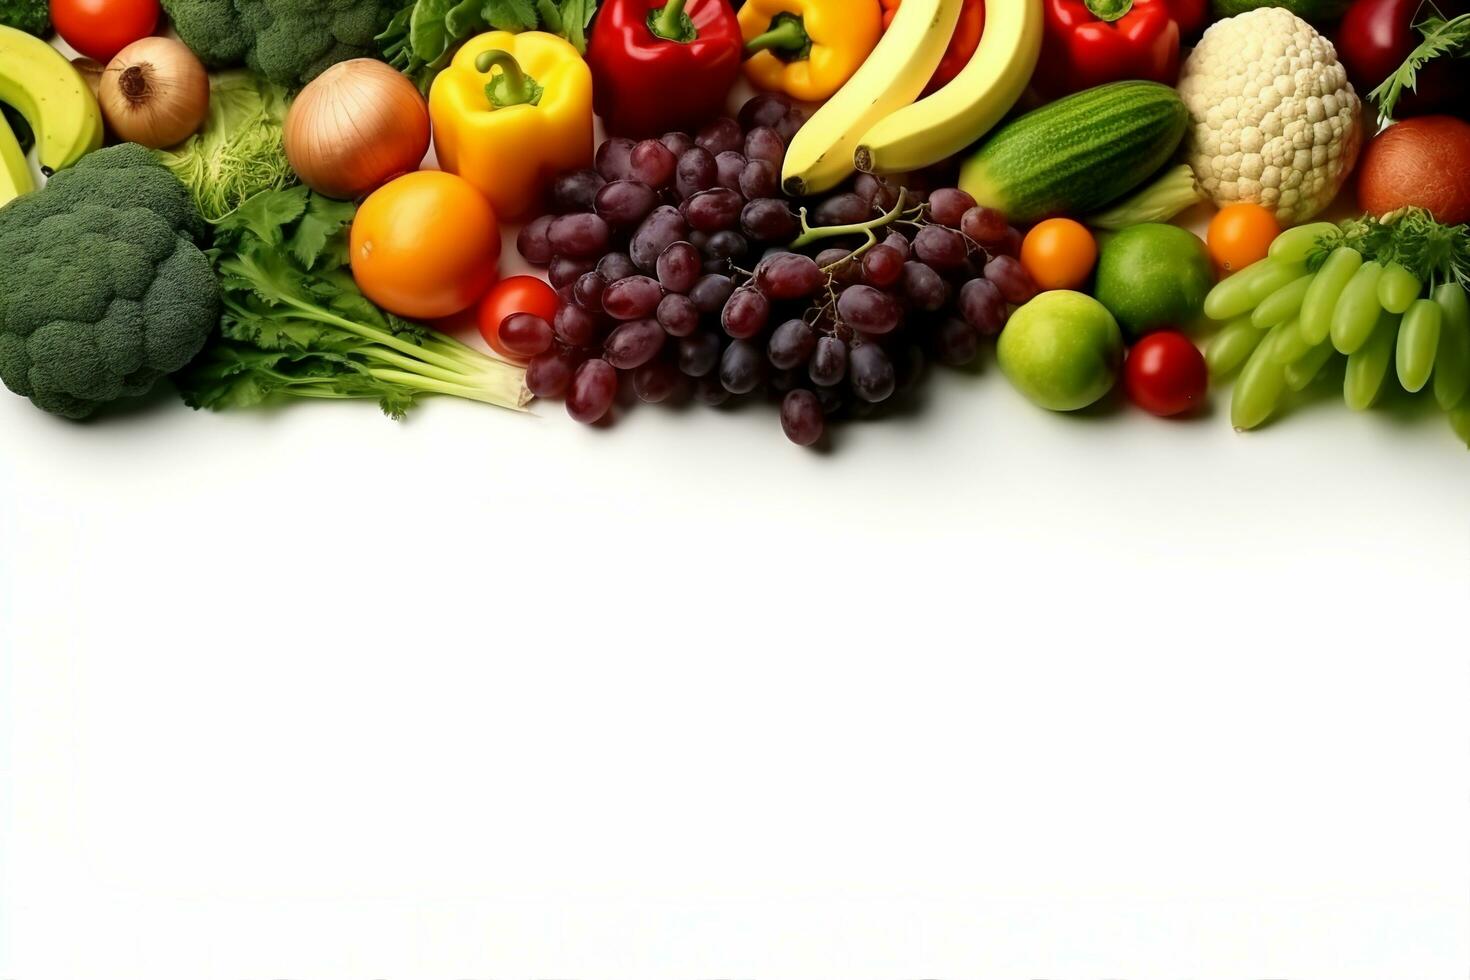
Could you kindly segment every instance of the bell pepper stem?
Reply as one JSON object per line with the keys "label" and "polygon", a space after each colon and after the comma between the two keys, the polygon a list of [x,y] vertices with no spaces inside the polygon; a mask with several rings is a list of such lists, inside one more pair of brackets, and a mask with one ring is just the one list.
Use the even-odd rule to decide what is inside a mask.
{"label": "bell pepper stem", "polygon": [[1111,23],[1120,19],[1130,11],[1134,0],[1084,0],[1087,10],[1100,20]]}
{"label": "bell pepper stem", "polygon": [[532,77],[526,74],[515,57],[508,50],[492,49],[482,52],[477,58],[475,64],[479,72],[489,74],[498,65],[502,73],[487,86],[487,95],[497,108],[504,108],[515,105],[536,104],[541,96],[541,88]]}
{"label": "bell pepper stem", "polygon": [[698,39],[698,32],[689,16],[684,11],[686,0],[670,0],[664,7],[651,11],[647,24],[651,32],[660,39],[683,43],[688,43]]}
{"label": "bell pepper stem", "polygon": [[808,46],[811,42],[800,17],[791,17],[781,19],[774,23],[769,30],[747,41],[745,47],[745,55],[749,57],[761,51],[774,49],[778,51],[797,52]]}

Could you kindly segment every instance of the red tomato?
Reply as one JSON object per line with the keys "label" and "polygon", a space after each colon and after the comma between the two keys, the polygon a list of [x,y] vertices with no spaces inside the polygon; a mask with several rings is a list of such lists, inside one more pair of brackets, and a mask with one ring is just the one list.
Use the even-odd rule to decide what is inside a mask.
{"label": "red tomato", "polygon": [[153,33],[159,20],[160,8],[158,0],[51,0],[50,11],[55,27],[64,40],[80,53],[105,65],[120,51],[129,44]]}
{"label": "red tomato", "polygon": [[548,283],[535,276],[522,275],[507,278],[492,287],[481,302],[478,311],[478,322],[480,331],[487,344],[502,356],[520,359],[503,345],[499,336],[500,327],[506,318],[517,313],[530,313],[550,323],[554,321],[558,307],[558,294]]}
{"label": "red tomato", "polygon": [[1130,351],[1125,367],[1125,386],[1130,399],[1141,408],[1155,415],[1165,417],[1182,414],[1203,404],[1208,385],[1208,373],[1205,359],[1197,347],[1184,335],[1176,331],[1159,331],[1145,336]]}

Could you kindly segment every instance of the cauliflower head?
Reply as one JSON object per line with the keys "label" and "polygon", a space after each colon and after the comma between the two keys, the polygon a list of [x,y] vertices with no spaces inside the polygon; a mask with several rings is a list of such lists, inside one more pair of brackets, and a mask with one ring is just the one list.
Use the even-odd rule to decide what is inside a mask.
{"label": "cauliflower head", "polygon": [[195,243],[204,230],[182,185],[146,150],[131,143],[94,153],[52,179],[44,190],[23,196],[0,210],[0,382],[49,413],[83,419],[108,402],[145,393],[163,376],[186,366],[218,324],[221,310],[218,286],[208,260]]}
{"label": "cauliflower head", "polygon": [[244,64],[276,84],[297,90],[333,64],[354,58],[381,57],[376,36],[383,31],[403,0],[163,0],[163,5],[182,41],[210,68],[226,68]]}
{"label": "cauliflower head", "polygon": [[1277,7],[1262,7],[1219,22],[1207,29],[1183,68],[1178,89],[1192,117],[1185,144],[1188,159],[1203,189],[1219,206],[1246,201],[1272,209],[1283,226],[1312,219],[1332,202],[1350,173],[1363,141],[1361,104],[1330,41],[1290,11]]}

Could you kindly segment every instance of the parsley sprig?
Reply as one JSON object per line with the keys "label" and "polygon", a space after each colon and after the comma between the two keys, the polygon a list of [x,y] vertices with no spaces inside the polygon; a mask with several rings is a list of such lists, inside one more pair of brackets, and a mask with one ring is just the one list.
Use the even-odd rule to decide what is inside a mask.
{"label": "parsley sprig", "polygon": [[1322,237],[1309,261],[1309,268],[1317,268],[1332,250],[1343,245],[1351,247],[1368,259],[1384,264],[1396,262],[1432,288],[1437,283],[1454,282],[1470,290],[1470,224],[1448,225],[1438,222],[1423,208],[1405,208],[1379,218],[1367,216],[1342,222],[1336,231]]}
{"label": "parsley sprig", "polygon": [[1399,101],[1405,91],[1416,91],[1419,71],[1436,58],[1470,56],[1470,12],[1448,19],[1438,15],[1428,17],[1414,26],[1423,38],[1396,71],[1369,94],[1369,98],[1377,104],[1383,119],[1392,120]]}

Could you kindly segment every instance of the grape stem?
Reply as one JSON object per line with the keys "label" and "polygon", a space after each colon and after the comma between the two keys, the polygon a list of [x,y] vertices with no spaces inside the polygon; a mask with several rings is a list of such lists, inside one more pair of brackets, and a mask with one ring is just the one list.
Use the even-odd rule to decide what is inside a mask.
{"label": "grape stem", "polygon": [[[879,242],[874,229],[884,227],[898,220],[905,213],[906,191],[900,188],[897,200],[892,209],[877,217],[864,222],[816,228],[811,227],[808,220],[808,210],[804,206],[798,210],[802,233],[787,247],[794,251],[828,238],[862,233],[866,235],[868,242],[853,251],[841,261],[846,262],[861,258],[864,253]],[[822,270],[828,273],[840,263],[835,263]],[[922,204],[916,211],[922,211]]]}

